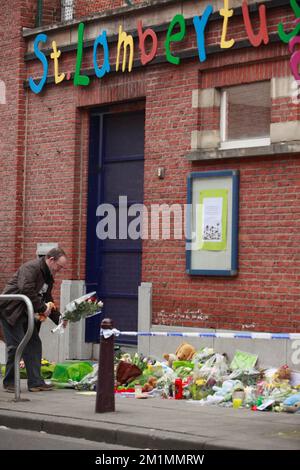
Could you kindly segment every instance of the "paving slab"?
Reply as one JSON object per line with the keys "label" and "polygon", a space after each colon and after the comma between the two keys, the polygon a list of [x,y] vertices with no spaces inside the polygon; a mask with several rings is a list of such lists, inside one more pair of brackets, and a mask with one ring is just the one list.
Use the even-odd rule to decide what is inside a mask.
{"label": "paving slab", "polygon": [[176,449],[185,450],[200,449],[204,450],[227,449],[250,450],[254,449],[275,450],[300,450],[300,413],[295,414],[253,411],[243,408],[235,409],[218,406],[201,406],[197,403],[181,400],[156,398],[140,399],[115,396],[116,411],[107,413],[95,413],[96,395],[80,393],[73,389],[58,389],[46,392],[31,393],[26,390],[26,385],[22,382],[21,397],[30,401],[13,402],[14,395],[5,392],[0,385],[0,424],[12,428],[27,429],[74,437],[79,437],[99,442],[104,442],[143,449]]}

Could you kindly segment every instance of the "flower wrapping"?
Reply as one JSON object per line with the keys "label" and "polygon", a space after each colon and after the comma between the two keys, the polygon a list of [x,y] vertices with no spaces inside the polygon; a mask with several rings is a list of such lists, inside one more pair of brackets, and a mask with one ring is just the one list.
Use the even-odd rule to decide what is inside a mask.
{"label": "flower wrapping", "polygon": [[64,333],[64,322],[68,321],[72,323],[80,321],[83,318],[89,317],[100,313],[103,307],[103,302],[98,300],[95,296],[96,292],[91,292],[71,302],[66,305],[65,310],[62,314],[60,322],[58,326],[50,331],[55,332]]}
{"label": "flower wrapping", "polygon": [[79,303],[74,300],[74,308],[65,311],[62,316],[63,320],[67,320],[71,322],[76,322],[81,320],[81,319],[101,312],[103,306],[103,302],[96,299],[91,299]]}

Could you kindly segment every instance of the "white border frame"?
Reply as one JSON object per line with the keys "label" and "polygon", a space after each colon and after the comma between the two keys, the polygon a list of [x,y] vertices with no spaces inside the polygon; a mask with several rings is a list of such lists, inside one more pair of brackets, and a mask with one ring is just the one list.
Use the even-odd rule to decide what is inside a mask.
{"label": "white border frame", "polygon": [[271,142],[270,136],[249,139],[245,139],[227,140],[227,108],[228,110],[227,102],[227,90],[221,90],[220,120],[220,138],[221,136],[220,148],[221,150],[226,149],[244,148],[264,146],[270,146]]}

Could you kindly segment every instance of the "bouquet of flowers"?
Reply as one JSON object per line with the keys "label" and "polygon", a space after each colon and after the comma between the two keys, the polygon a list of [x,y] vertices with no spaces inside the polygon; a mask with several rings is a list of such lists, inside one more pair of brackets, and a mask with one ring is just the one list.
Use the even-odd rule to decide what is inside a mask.
{"label": "bouquet of flowers", "polygon": [[83,318],[92,316],[100,313],[103,307],[103,302],[98,300],[95,296],[96,292],[91,292],[73,301],[66,305],[65,310],[62,314],[59,325],[52,330],[53,333],[58,331],[61,335],[64,331],[64,322],[67,321],[74,323],[79,321]]}

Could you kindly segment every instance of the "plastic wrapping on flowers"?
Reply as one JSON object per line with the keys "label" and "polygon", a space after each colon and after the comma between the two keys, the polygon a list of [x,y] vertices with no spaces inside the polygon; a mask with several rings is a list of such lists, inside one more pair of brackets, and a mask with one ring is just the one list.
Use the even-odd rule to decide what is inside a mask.
{"label": "plastic wrapping on flowers", "polygon": [[68,362],[60,363],[56,364],[53,373],[51,380],[54,385],[59,388],[70,388],[74,387],[74,384],[81,381],[85,376],[93,371],[93,367],[91,363],[86,361],[81,361],[79,362]]}

